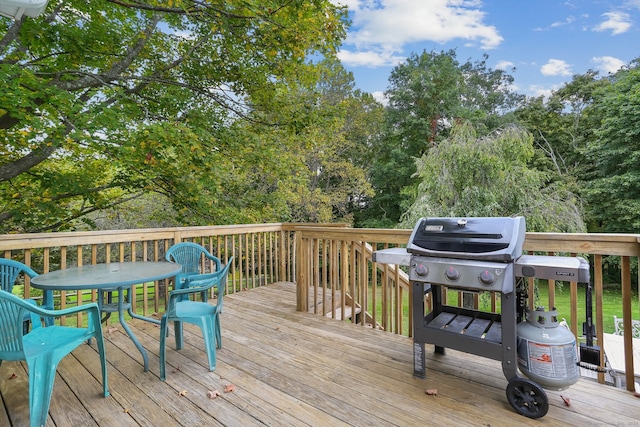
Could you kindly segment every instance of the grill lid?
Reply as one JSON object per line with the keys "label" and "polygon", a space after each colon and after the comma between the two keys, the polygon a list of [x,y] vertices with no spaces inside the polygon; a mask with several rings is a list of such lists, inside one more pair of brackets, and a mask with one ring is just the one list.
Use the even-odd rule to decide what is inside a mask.
{"label": "grill lid", "polygon": [[443,257],[501,261],[512,261],[521,256],[526,230],[525,217],[471,217],[469,218],[421,218],[416,224],[408,242],[407,251],[415,255],[422,255]]}

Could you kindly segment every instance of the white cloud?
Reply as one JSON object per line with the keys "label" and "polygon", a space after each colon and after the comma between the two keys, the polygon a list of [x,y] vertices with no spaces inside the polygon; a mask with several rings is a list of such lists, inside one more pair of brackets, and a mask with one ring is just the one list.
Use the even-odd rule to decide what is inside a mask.
{"label": "white cloud", "polygon": [[375,100],[385,106],[388,106],[389,102],[388,98],[385,96],[383,91],[375,91],[371,93],[371,94]]}
{"label": "white cloud", "polygon": [[561,88],[563,84],[545,85],[538,85],[534,84],[529,86],[525,92],[528,96],[539,97],[541,96],[548,100],[553,93],[553,92]]}
{"label": "white cloud", "polygon": [[515,65],[513,62],[504,60],[500,60],[496,65],[495,68],[498,69],[506,71],[511,70]]}
{"label": "white cloud", "polygon": [[626,13],[622,12],[608,12],[601,15],[606,18],[603,22],[594,28],[594,31],[602,32],[611,30],[612,35],[622,34],[628,31],[632,27],[631,19],[630,15]]}
{"label": "white cloud", "polygon": [[609,56],[603,56],[601,57],[593,57],[592,62],[596,65],[596,69],[606,74],[611,73],[615,73],[627,63],[617,58]]}
{"label": "white cloud", "polygon": [[625,6],[628,8],[635,8],[640,9],[640,0],[627,0],[624,4],[623,6]]}
{"label": "white cloud", "polygon": [[405,60],[405,56],[396,56],[389,52],[385,52],[365,51],[355,52],[345,49],[341,49],[338,53],[338,57],[342,63],[352,66],[379,67],[386,66],[394,66]]}
{"label": "white cloud", "polygon": [[550,27],[553,28],[559,27],[573,23],[576,19],[576,18],[572,16],[568,16],[565,21],[558,21],[551,24]]}
{"label": "white cloud", "polygon": [[[392,61],[397,60],[396,55],[401,52],[406,44],[426,41],[445,43],[459,38],[466,44],[471,44],[485,50],[496,48],[504,41],[495,26],[484,24],[485,14],[480,8],[482,2],[475,0],[431,0],[427,1],[407,0],[335,0],[336,3],[348,5],[353,23],[344,44],[354,49],[351,54],[345,52],[343,62],[351,66],[348,60],[362,61],[368,55],[374,61],[369,65],[376,66],[381,58],[388,58]],[[365,65],[359,61],[358,65]]]}
{"label": "white cloud", "polygon": [[559,75],[564,76],[568,76],[572,75],[572,70],[571,72],[570,66],[566,61],[555,59],[550,59],[547,63],[542,66],[540,70],[543,75],[548,76],[557,76]]}

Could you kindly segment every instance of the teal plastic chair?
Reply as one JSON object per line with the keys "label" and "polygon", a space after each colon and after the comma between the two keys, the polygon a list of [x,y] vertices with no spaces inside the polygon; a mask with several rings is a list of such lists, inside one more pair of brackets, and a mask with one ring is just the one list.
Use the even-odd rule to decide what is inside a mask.
{"label": "teal plastic chair", "polygon": [[[0,258],[0,289],[7,292],[12,293],[14,285],[21,274],[32,278],[36,277],[38,274],[28,266],[20,262],[13,260],[4,258]],[[47,309],[53,309],[53,298],[52,291],[44,291],[42,306]],[[24,332],[27,333],[29,329],[30,315],[27,313],[24,320]],[[53,318],[46,319],[49,326],[53,323]],[[36,305],[36,300],[26,300]]]}
{"label": "teal plastic chair", "polygon": [[[165,259],[170,262],[179,263],[182,267],[182,271],[174,279],[174,289],[182,289],[184,286],[185,278],[191,275],[203,274],[206,272],[201,270],[203,260],[207,262],[213,261],[216,272],[221,270],[221,260],[217,257],[213,255],[205,248],[198,244],[190,242],[181,242],[170,247],[165,254]],[[218,327],[216,334],[218,338],[216,342],[217,348],[221,348],[221,335]],[[188,298],[187,294],[180,296],[180,300],[184,300]],[[203,301],[206,301],[208,296],[205,293]]]}
{"label": "teal plastic chair", "polygon": [[190,242],[181,242],[170,247],[165,254],[165,259],[170,262],[179,263],[182,267],[182,271],[175,277],[175,288],[180,289],[184,283],[185,278],[190,275],[206,273],[200,270],[203,260],[208,261],[213,261],[215,264],[215,271],[221,271],[221,260],[217,257],[213,255],[205,248],[198,244]]}
{"label": "teal plastic chair", "polygon": [[[93,303],[62,310],[48,310],[34,305],[4,290],[0,290],[0,365],[4,360],[11,361],[25,360],[28,366],[30,427],[42,426],[46,424],[57,366],[62,358],[92,337],[96,339],[102,366],[103,388],[104,397],[109,396],[104,342],[97,303]],[[43,328],[38,321],[33,322],[32,330],[28,334],[23,334],[23,321],[25,313],[31,315],[34,320],[44,317],[51,318],[78,313],[85,311],[88,315],[87,327],[83,328],[51,325]]]}
{"label": "teal plastic chair", "polygon": [[[160,329],[160,379],[164,381],[166,377],[165,367],[166,357],[166,341],[168,333],[168,322],[174,321],[175,331],[176,351],[183,348],[182,322],[193,324],[200,327],[203,335],[210,372],[216,369],[216,347],[221,338],[219,316],[222,309],[224,291],[226,280],[233,258],[232,256],[223,269],[212,273],[186,276],[183,288],[174,290],[170,292],[166,311],[161,320]],[[205,296],[215,285],[217,300],[215,305],[207,302]],[[193,301],[188,298],[184,299],[181,297],[200,293],[202,301]]]}

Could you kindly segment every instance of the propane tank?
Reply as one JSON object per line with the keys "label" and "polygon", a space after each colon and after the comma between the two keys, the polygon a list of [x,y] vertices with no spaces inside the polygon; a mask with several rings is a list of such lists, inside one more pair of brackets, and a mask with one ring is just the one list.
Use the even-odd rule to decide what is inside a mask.
{"label": "propane tank", "polygon": [[543,307],[539,307],[534,310],[527,310],[526,321],[517,324],[518,358],[518,366],[523,374],[544,388],[554,390],[563,390],[578,381],[580,374],[578,365],[576,341],[574,336],[568,328],[559,325],[556,308],[546,312]]}

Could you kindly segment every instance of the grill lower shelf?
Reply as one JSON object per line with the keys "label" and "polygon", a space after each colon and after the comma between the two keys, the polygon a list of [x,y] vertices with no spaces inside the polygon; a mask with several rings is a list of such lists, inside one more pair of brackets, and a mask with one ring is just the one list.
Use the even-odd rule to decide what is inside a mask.
{"label": "grill lower shelf", "polygon": [[490,316],[493,318],[485,318],[452,312],[442,312],[436,317],[424,326],[428,328],[437,329],[450,333],[463,335],[466,337],[471,337],[501,344],[502,342],[502,328],[499,316]]}
{"label": "grill lower shelf", "polygon": [[425,317],[422,327],[416,327],[414,331],[414,341],[431,344],[441,348],[439,352],[443,352],[444,347],[498,360],[501,360],[503,356],[502,349],[503,333],[500,315],[477,312],[451,307],[443,306],[444,311],[437,314],[431,313]]}

